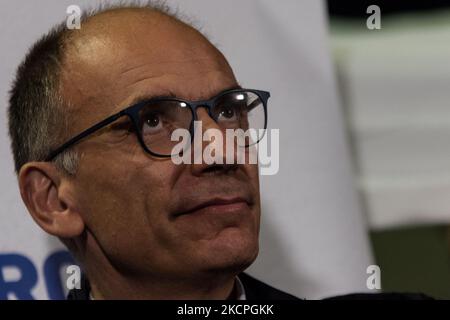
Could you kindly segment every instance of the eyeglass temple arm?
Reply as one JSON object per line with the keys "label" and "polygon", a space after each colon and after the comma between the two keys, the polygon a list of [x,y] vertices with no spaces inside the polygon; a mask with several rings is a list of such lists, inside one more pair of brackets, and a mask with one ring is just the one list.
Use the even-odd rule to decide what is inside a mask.
{"label": "eyeglass temple arm", "polygon": [[86,137],[115,121],[119,118],[126,114],[122,111],[105,119],[91,127],[87,129],[71,139],[66,142],[58,148],[51,152],[47,158],[44,160],[47,162],[51,161],[59,154],[66,149],[75,144]]}
{"label": "eyeglass temple arm", "polygon": [[267,91],[267,97],[265,97],[261,98],[260,96],[249,104],[247,108],[248,110],[249,111],[256,107],[261,103],[264,103],[270,96],[270,95]]}

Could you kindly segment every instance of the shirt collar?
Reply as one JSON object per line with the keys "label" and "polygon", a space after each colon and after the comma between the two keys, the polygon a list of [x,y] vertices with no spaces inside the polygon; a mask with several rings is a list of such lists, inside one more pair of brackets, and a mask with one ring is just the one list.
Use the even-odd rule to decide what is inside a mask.
{"label": "shirt collar", "polygon": [[235,279],[236,298],[236,300],[246,300],[246,295],[244,287],[241,281],[237,275]]}

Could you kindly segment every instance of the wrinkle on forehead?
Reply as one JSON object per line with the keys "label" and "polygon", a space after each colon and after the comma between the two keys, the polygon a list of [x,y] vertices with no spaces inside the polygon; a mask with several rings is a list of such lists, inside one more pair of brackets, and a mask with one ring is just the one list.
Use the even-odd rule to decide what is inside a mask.
{"label": "wrinkle on forehead", "polygon": [[[138,80],[128,86],[133,93],[128,96],[119,106],[127,106],[152,98],[156,96],[169,96],[192,101],[209,99],[225,90],[238,87],[238,84],[236,80],[233,76],[226,77],[222,72],[216,71],[210,71],[202,74],[188,75],[183,75],[184,84],[168,87],[166,84],[170,78],[178,75],[166,74],[159,77],[151,78],[146,78]],[[194,83],[200,77],[202,77],[209,80],[199,86]],[[150,85],[146,85],[146,83],[151,83]],[[120,111],[120,108],[115,110]]]}
{"label": "wrinkle on forehead", "polygon": [[235,83],[234,75],[225,58],[206,38],[192,28],[171,18],[148,12],[116,12],[112,15],[104,14],[90,19],[87,23],[82,25],[82,33],[75,37],[68,47],[62,79],[62,88],[64,96],[72,101],[72,110],[85,119],[78,129],[83,129],[87,125],[111,114],[115,109],[125,106],[127,100],[138,94],[161,91],[171,91],[185,98],[197,99],[199,95],[207,96]]}
{"label": "wrinkle on forehead", "polygon": [[[134,65],[130,62],[123,66],[123,70],[120,73],[120,75],[125,76],[130,73],[137,72],[144,68],[150,67],[157,68],[164,64],[176,66],[177,65],[188,63],[201,67],[205,65],[217,66],[218,65],[223,65],[223,61],[209,57],[200,58],[202,57],[196,57],[191,59],[171,60],[170,59],[159,61],[140,63],[134,64]],[[132,64],[131,66],[128,64]]]}
{"label": "wrinkle on forehead", "polygon": [[204,58],[196,58],[180,60],[165,60],[157,62],[155,61],[145,61],[136,63],[136,65],[129,66],[130,63],[123,67],[123,71],[120,71],[118,77],[118,82],[121,83],[127,87],[131,86],[140,81],[153,78],[168,76],[177,76],[185,78],[190,78],[198,76],[204,76],[204,74],[220,70],[223,71],[227,69],[231,75],[232,72],[225,60],[226,59],[218,59],[210,57],[206,57]]}

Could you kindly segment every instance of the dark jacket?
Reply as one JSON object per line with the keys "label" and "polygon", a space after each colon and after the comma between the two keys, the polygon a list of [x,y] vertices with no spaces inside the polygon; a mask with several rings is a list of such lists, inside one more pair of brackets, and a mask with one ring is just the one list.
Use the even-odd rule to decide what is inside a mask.
{"label": "dark jacket", "polygon": [[[292,300],[301,301],[301,299],[277,289],[274,288],[244,273],[239,274],[239,278],[244,288],[247,300],[251,301],[260,300]],[[433,299],[423,294],[399,293],[378,293],[374,294],[366,293],[357,293],[352,294],[328,298],[324,300],[426,300]],[[81,289],[75,289],[70,291],[68,295],[68,300],[89,300],[90,289],[89,282],[83,277],[82,282]]]}
{"label": "dark jacket", "polygon": [[[247,300],[300,300],[300,299],[272,287],[244,273],[239,274],[239,278],[244,288]],[[86,278],[82,279],[81,289],[74,289],[69,292],[67,300],[89,300],[90,290],[89,283]]]}

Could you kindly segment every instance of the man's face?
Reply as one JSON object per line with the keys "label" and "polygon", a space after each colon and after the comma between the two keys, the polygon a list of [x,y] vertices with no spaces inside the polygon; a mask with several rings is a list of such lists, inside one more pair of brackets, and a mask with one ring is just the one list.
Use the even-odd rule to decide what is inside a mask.
{"label": "man's face", "polygon": [[[170,158],[155,158],[143,151],[134,133],[123,130],[106,130],[84,141],[76,147],[81,156],[78,172],[70,183],[77,207],[85,222],[87,230],[86,251],[102,252],[114,266],[125,272],[151,274],[161,277],[186,276],[225,270],[237,272],[248,266],[257,256],[260,210],[258,171],[256,165],[210,166],[204,164],[175,165]],[[237,85],[231,69],[222,55],[197,32],[168,18],[149,12],[128,12],[102,14],[81,27],[81,36],[70,47],[62,83],[63,94],[72,101],[70,113],[74,120],[70,127],[71,133],[75,134],[127,106],[139,96],[147,97],[174,94],[178,97],[193,100],[206,99]],[[236,199],[234,204],[209,206],[187,214],[180,214],[209,201]],[[216,125],[203,109],[198,109],[198,116],[205,130]]]}

